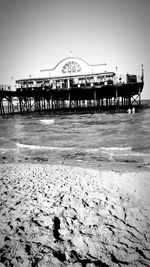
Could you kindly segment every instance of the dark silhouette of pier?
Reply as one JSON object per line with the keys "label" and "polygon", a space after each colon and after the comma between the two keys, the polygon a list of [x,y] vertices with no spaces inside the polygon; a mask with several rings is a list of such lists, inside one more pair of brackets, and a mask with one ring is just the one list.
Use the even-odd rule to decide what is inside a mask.
{"label": "dark silhouette of pier", "polygon": [[42,87],[27,88],[19,89],[15,91],[5,90],[0,90],[0,116],[38,112],[64,113],[73,112],[97,112],[105,110],[126,110],[133,107],[137,109],[141,109],[141,92],[142,92],[144,83],[142,78],[140,82],[119,83],[115,84],[99,85],[95,84],[91,85],[84,85],[78,88],[78,87],[73,86],[69,88],[61,88],[52,89],[48,86]]}

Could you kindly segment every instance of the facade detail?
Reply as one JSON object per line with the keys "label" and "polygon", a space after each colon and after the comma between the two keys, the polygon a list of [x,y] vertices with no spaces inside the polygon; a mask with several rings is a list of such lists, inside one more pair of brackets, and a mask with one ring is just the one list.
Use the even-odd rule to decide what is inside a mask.
{"label": "facade detail", "polygon": [[62,69],[62,73],[67,74],[72,73],[76,73],[81,71],[81,67],[80,66],[77,62],[73,61],[70,61],[64,65]]}

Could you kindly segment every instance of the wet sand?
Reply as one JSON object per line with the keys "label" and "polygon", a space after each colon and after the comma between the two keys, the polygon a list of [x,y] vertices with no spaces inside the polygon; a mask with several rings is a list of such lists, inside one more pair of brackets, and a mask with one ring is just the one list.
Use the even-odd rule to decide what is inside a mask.
{"label": "wet sand", "polygon": [[127,172],[94,169],[52,164],[26,163],[14,164],[6,163],[0,166],[0,267],[5,266],[27,267],[34,266],[125,266],[150,266],[150,172],[141,170]]}

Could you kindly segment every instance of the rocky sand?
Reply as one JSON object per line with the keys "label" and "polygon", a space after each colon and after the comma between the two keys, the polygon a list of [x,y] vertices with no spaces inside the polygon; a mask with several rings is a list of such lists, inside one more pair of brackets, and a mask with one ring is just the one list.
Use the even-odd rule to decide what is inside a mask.
{"label": "rocky sand", "polygon": [[150,266],[150,173],[145,171],[131,172],[133,171],[123,173],[112,171],[103,171],[78,167],[60,165],[20,163],[22,164],[6,164],[0,165],[0,267],[5,266],[25,267],[36,266],[40,267],[49,266],[113,266]]}

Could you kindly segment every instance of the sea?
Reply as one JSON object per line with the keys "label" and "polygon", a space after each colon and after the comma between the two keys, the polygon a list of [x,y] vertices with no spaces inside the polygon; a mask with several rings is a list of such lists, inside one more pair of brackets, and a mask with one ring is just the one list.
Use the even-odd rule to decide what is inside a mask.
{"label": "sea", "polygon": [[143,108],[139,111],[129,114],[126,112],[114,112],[108,111],[98,113],[66,114],[37,113],[0,117],[0,163],[32,163],[67,164],[98,168],[108,168],[114,166],[123,167],[128,170],[131,166],[137,168],[145,168],[150,170],[150,100],[142,101]]}

